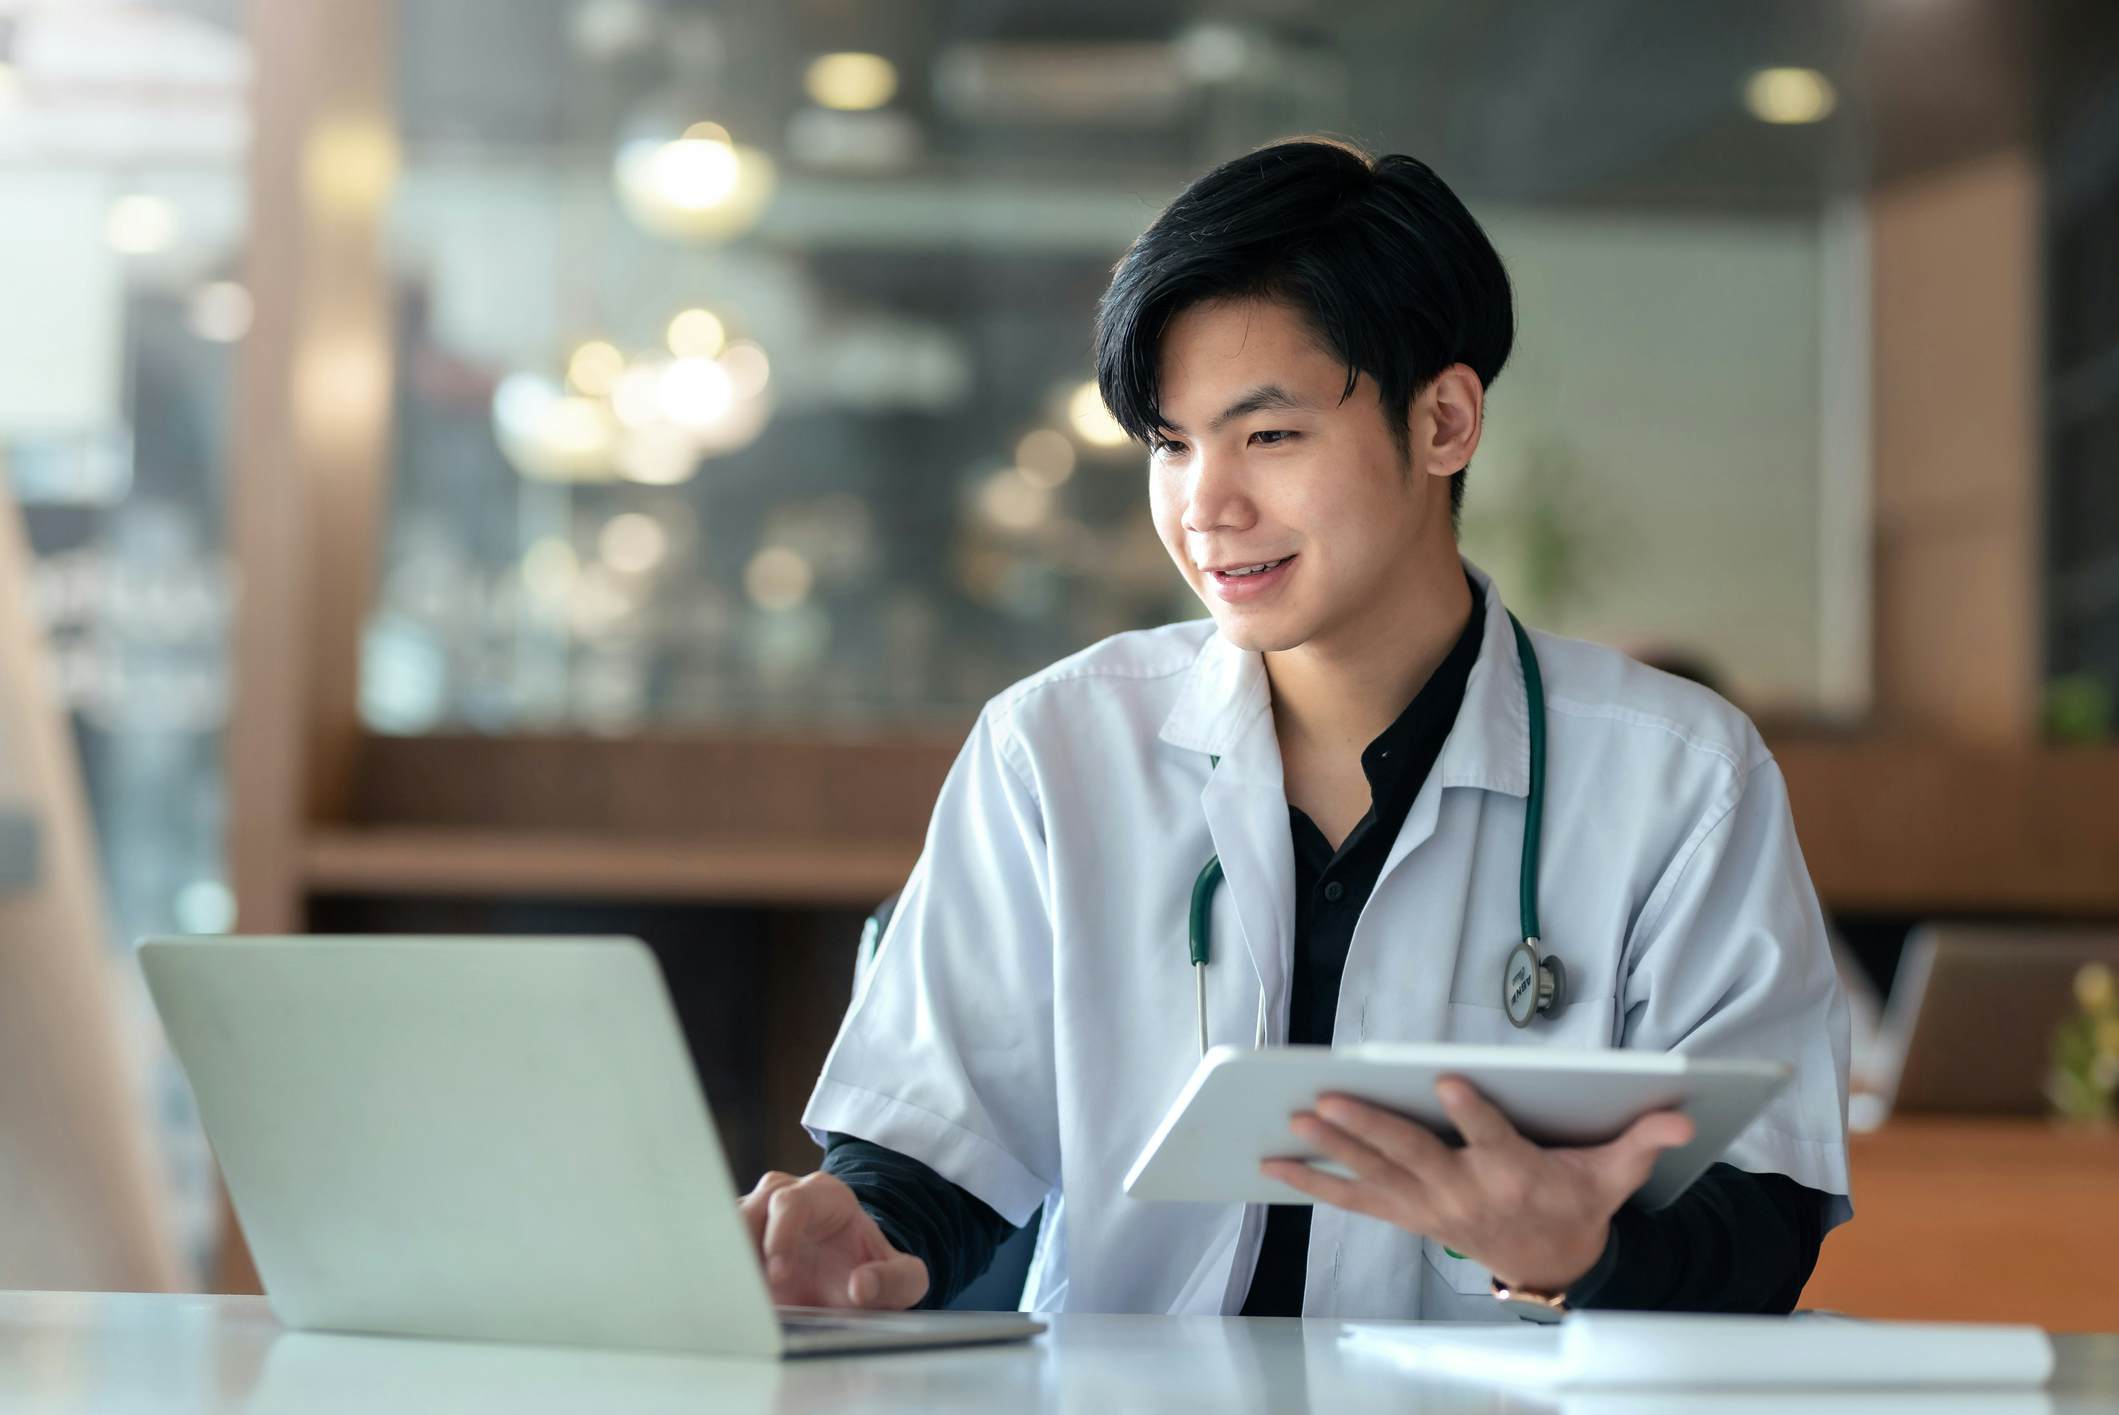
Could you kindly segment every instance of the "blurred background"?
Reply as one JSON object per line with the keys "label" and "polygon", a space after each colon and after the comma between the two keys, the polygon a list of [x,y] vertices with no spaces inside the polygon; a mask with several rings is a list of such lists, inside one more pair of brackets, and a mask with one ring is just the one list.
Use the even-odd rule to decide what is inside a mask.
{"label": "blurred background", "polygon": [[[0,0],[0,573],[0,1286],[243,1287],[255,1280],[130,955],[149,932],[580,931],[639,933],[660,954],[740,1178],[814,1163],[795,1119],[845,1000],[863,918],[903,880],[955,744],[988,694],[1107,633],[1198,614],[1147,522],[1143,469],[1089,384],[1089,320],[1114,260],[1169,198],[1214,163],[1278,136],[1322,131],[1430,161],[1488,227],[1517,281],[1520,333],[1470,485],[1463,542],[1531,624],[1614,643],[1710,682],[1758,718],[1780,760],[1857,1007],[1857,1224],[1829,1243],[1813,1298],[1883,1316],[1994,1316],[2119,1328],[2112,1107],[2119,1080],[2119,727],[2119,13],[2105,0],[1491,0],[1197,0],[856,4],[849,0]],[[1961,1277],[2014,1256],[2015,1288]]]}

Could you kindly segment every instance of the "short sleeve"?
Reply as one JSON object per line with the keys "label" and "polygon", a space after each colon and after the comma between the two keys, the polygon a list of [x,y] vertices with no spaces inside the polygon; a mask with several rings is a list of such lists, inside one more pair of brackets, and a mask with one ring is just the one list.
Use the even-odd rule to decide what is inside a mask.
{"label": "short sleeve", "polygon": [[1761,756],[1696,827],[1650,894],[1628,946],[1623,985],[1622,1044],[1631,1047],[1713,1057],[1774,1059],[1792,1066],[1791,1082],[1723,1157],[1742,1170],[1782,1174],[1828,1196],[1825,1230],[1851,1217],[1846,1146],[1849,1024],[1822,916],[1796,837],[1784,781],[1771,757]]}
{"label": "short sleeve", "polygon": [[922,852],[840,1031],[802,1120],[821,1145],[828,1131],[852,1135],[917,1159],[987,1204],[1014,1225],[1023,1225],[1056,1185],[1059,1166],[1053,1053],[1049,871],[1040,809],[1020,747],[1007,731],[1005,702],[983,713],[942,786]]}

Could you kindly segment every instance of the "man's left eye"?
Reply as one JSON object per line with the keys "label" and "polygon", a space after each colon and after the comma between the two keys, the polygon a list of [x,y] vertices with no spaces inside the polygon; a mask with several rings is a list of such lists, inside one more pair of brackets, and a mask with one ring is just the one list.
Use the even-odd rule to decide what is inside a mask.
{"label": "man's left eye", "polygon": [[1295,432],[1284,430],[1264,430],[1252,433],[1252,440],[1257,441],[1269,446],[1282,444],[1286,441],[1291,440],[1296,436]]}

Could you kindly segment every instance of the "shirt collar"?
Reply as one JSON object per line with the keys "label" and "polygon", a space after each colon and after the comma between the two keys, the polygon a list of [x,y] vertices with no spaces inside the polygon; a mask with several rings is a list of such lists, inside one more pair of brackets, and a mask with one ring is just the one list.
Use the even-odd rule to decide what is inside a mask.
{"label": "shirt collar", "polygon": [[[1476,659],[1465,682],[1463,700],[1431,774],[1442,787],[1471,786],[1521,797],[1528,795],[1528,698],[1510,621],[1493,580],[1467,561],[1464,568],[1484,606]],[[1270,690],[1261,654],[1236,648],[1216,630],[1203,644],[1159,733],[1162,742],[1222,759],[1222,769],[1244,780],[1281,785],[1284,779],[1270,714]]]}

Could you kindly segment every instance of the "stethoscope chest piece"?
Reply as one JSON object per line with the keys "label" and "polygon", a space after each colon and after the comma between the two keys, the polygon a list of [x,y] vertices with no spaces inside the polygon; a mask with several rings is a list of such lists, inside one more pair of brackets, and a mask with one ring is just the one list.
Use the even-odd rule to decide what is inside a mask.
{"label": "stethoscope chest piece", "polygon": [[1504,1007],[1510,1021],[1517,1028],[1527,1028],[1536,1015],[1556,1016],[1565,1004],[1565,969],[1557,957],[1541,956],[1536,938],[1526,938],[1510,951],[1504,967],[1503,992]]}

